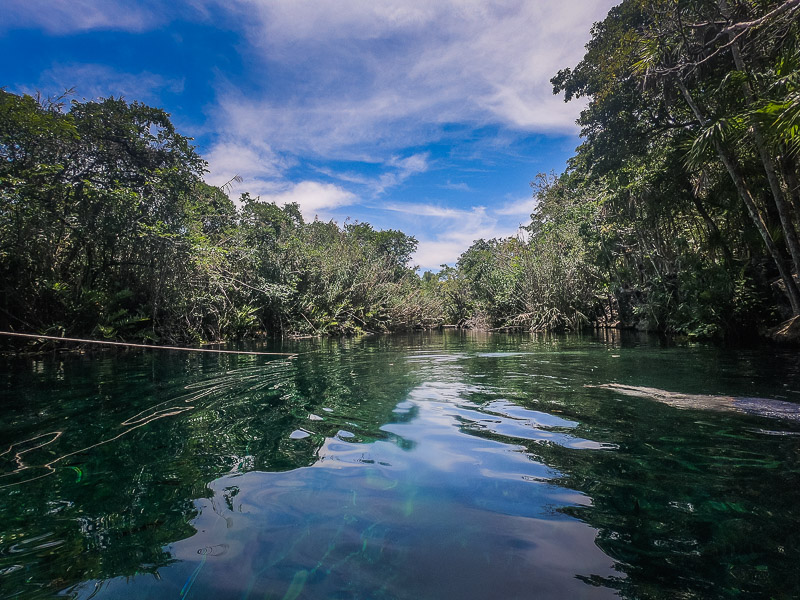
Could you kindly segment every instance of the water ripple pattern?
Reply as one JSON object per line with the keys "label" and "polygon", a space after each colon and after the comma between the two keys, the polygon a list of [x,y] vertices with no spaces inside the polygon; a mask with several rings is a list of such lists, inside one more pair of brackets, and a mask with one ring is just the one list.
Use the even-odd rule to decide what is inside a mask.
{"label": "water ripple pattern", "polygon": [[[448,333],[292,342],[293,361],[250,356],[169,356],[144,353],[87,357],[73,356],[9,361],[0,371],[0,597],[239,599],[362,598],[390,599],[557,598],[791,597],[800,595],[800,545],[794,533],[800,526],[800,423],[779,416],[800,403],[798,356],[695,347],[671,348],[644,338],[537,337]],[[741,411],[714,410],[722,398],[748,399]],[[772,411],[754,411],[754,398],[764,399]]]}

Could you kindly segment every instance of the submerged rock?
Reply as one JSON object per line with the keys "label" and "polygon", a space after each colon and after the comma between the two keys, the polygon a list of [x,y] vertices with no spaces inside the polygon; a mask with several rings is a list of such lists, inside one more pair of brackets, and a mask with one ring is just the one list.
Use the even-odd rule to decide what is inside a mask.
{"label": "submerged rock", "polygon": [[800,422],[800,404],[778,400],[762,398],[741,397],[695,394],[686,394],[642,386],[634,386],[610,383],[612,384],[588,385],[586,387],[598,388],[611,390],[624,395],[647,398],[682,409],[693,409],[735,412],[765,417],[785,419]]}

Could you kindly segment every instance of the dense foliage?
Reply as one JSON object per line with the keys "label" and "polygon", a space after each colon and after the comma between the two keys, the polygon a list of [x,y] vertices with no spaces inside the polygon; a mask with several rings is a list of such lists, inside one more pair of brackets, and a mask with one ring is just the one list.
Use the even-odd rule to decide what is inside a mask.
{"label": "dense foliage", "polygon": [[522,324],[529,328],[575,327],[590,320],[709,337],[747,333],[800,313],[798,228],[800,224],[800,1],[730,0],[625,0],[595,26],[583,60],[574,68],[561,70],[552,80],[555,92],[564,92],[567,100],[584,96],[590,102],[579,118],[583,141],[564,174],[534,181],[538,202],[527,240],[479,241],[462,256],[457,269],[443,273],[439,289],[447,298],[459,289],[459,300],[450,304],[460,319],[481,318],[498,327]]}
{"label": "dense foliage", "polygon": [[244,195],[238,209],[221,190],[203,183],[204,164],[187,139],[176,132],[165,112],[137,103],[111,98],[98,102],[72,102],[66,111],[63,104],[0,91],[0,329],[60,335],[93,335],[127,339],[182,340],[196,341],[257,334],[350,333],[427,325],[441,310],[421,294],[422,284],[408,264],[417,240],[398,231],[377,231],[363,223],[304,222],[296,204],[281,208]]}

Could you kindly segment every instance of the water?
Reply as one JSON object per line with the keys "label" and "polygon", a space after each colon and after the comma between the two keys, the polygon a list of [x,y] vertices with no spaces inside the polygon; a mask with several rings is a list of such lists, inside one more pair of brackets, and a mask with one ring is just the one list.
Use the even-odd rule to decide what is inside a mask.
{"label": "water", "polygon": [[300,352],[296,359],[158,352],[59,356],[0,361],[0,597],[17,598],[373,599],[568,598],[777,598],[800,597],[800,423],[786,418],[675,406],[590,385],[620,384],[675,392],[800,402],[800,357],[792,351],[667,347],[646,338],[530,337],[450,333],[300,342],[265,349]]}

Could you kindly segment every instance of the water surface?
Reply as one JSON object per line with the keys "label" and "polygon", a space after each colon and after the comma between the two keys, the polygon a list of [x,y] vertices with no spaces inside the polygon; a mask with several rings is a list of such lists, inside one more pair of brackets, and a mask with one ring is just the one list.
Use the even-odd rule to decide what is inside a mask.
{"label": "water surface", "polygon": [[0,364],[0,598],[412,598],[775,598],[800,596],[800,423],[793,419],[674,405],[597,386],[636,386],[685,395],[769,400],[800,404],[800,357],[791,352],[667,346],[648,338],[545,337],[448,333],[286,343],[264,349],[299,352],[297,359],[176,353],[158,351],[6,360]]}

